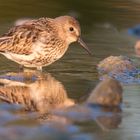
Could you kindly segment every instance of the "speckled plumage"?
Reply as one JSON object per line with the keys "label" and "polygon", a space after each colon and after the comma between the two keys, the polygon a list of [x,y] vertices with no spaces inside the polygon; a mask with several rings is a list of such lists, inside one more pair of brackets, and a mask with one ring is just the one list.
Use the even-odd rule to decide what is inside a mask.
{"label": "speckled plumage", "polygon": [[49,18],[42,18],[34,20],[30,20],[18,26],[16,26],[10,29],[8,33],[4,34],[0,39],[0,53],[7,57],[7,58],[27,67],[37,67],[37,69],[42,69],[42,66],[46,66],[54,62],[63,56],[67,49],[70,43],[77,41],[88,51],[89,51],[87,47],[82,43],[80,38],[81,34],[80,26],[78,22],[73,17],[67,16],[62,16],[53,19]]}

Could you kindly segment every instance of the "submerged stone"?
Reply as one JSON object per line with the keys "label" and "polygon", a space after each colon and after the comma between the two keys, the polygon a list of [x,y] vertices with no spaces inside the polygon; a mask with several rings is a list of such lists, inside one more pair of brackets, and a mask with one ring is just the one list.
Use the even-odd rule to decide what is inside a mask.
{"label": "submerged stone", "polygon": [[98,105],[107,106],[119,106],[120,104],[121,102],[122,104],[122,94],[123,90],[122,87],[118,81],[114,79],[107,77],[105,80],[101,81],[91,93],[88,99],[87,98],[87,103],[98,104]]}
{"label": "submerged stone", "polygon": [[129,58],[125,56],[110,56],[106,58],[100,62],[97,66],[98,72],[101,80],[103,80],[106,75],[112,77],[116,79],[122,83],[132,84],[133,83],[140,83],[140,77],[139,79],[140,71],[130,58]]}
{"label": "submerged stone", "polygon": [[107,74],[111,72],[113,72],[117,74],[122,73],[126,71],[131,71],[136,69],[136,67],[134,63],[130,60],[131,59],[125,56],[110,56],[106,58],[100,62],[97,66],[98,69],[100,74]]}

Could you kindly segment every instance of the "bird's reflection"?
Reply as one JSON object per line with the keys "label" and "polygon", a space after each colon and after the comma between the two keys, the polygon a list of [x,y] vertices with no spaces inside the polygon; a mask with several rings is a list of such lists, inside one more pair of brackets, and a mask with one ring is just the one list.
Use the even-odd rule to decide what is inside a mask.
{"label": "bird's reflection", "polygon": [[74,104],[74,102],[73,100],[68,98],[66,90],[65,90],[63,85],[49,74],[50,73],[44,74],[37,72],[22,72],[20,73],[9,73],[0,76],[0,81],[1,85],[0,88],[0,99],[8,103],[14,103],[23,105],[26,109],[26,110],[43,112],[47,112],[52,109],[57,108],[66,107],[70,106]]}
{"label": "bird's reflection", "polygon": [[121,86],[117,81],[112,79],[108,79],[99,83],[95,89],[93,90],[88,98],[83,104],[75,103],[73,99],[69,98],[65,89],[61,82],[58,81],[48,73],[30,72],[22,72],[20,73],[9,73],[0,76],[0,99],[5,102],[12,104],[19,104],[23,105],[26,110],[40,112],[38,113],[42,115],[37,119],[42,120],[50,120],[47,118],[51,118],[51,122],[54,118],[55,121],[72,123],[74,121],[87,121],[91,120],[96,121],[99,126],[104,129],[109,128],[117,128],[121,121],[121,114],[120,116],[121,111],[120,104],[122,101],[122,90]]}

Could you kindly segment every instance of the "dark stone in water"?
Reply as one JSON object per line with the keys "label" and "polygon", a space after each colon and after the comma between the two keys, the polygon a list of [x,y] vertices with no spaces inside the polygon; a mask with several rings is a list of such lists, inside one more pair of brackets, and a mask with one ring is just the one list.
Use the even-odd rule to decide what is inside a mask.
{"label": "dark stone in water", "polygon": [[118,81],[114,79],[107,77],[106,78],[106,79],[100,82],[96,87],[91,93],[88,99],[87,98],[87,103],[98,104],[98,105],[107,106],[119,106],[122,102],[122,94],[123,90],[122,87]]}
{"label": "dark stone in water", "polygon": [[122,72],[128,71],[132,71],[136,69],[136,66],[134,64],[128,57],[124,56],[110,56],[101,61],[98,65],[98,69],[100,74],[107,74],[111,72],[113,72],[117,74],[124,73]]}
{"label": "dark stone in water", "polygon": [[139,79],[140,71],[137,67],[131,60],[131,59],[125,56],[110,56],[106,58],[100,62],[97,66],[98,72],[101,80],[103,80],[106,75],[114,78],[122,83],[129,84],[136,83],[140,83],[140,77]]}

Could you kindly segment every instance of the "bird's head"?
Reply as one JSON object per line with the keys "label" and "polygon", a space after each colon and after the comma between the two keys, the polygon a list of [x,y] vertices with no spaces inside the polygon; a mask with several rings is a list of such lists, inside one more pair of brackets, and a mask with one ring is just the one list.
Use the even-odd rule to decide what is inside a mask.
{"label": "bird's head", "polygon": [[67,45],[72,44],[70,43],[76,42],[80,43],[81,47],[82,46],[90,55],[91,53],[89,49],[86,44],[85,44],[81,38],[81,30],[79,22],[74,18],[70,16],[62,16],[55,18],[56,25],[57,23],[59,27],[59,35],[66,41]]}

